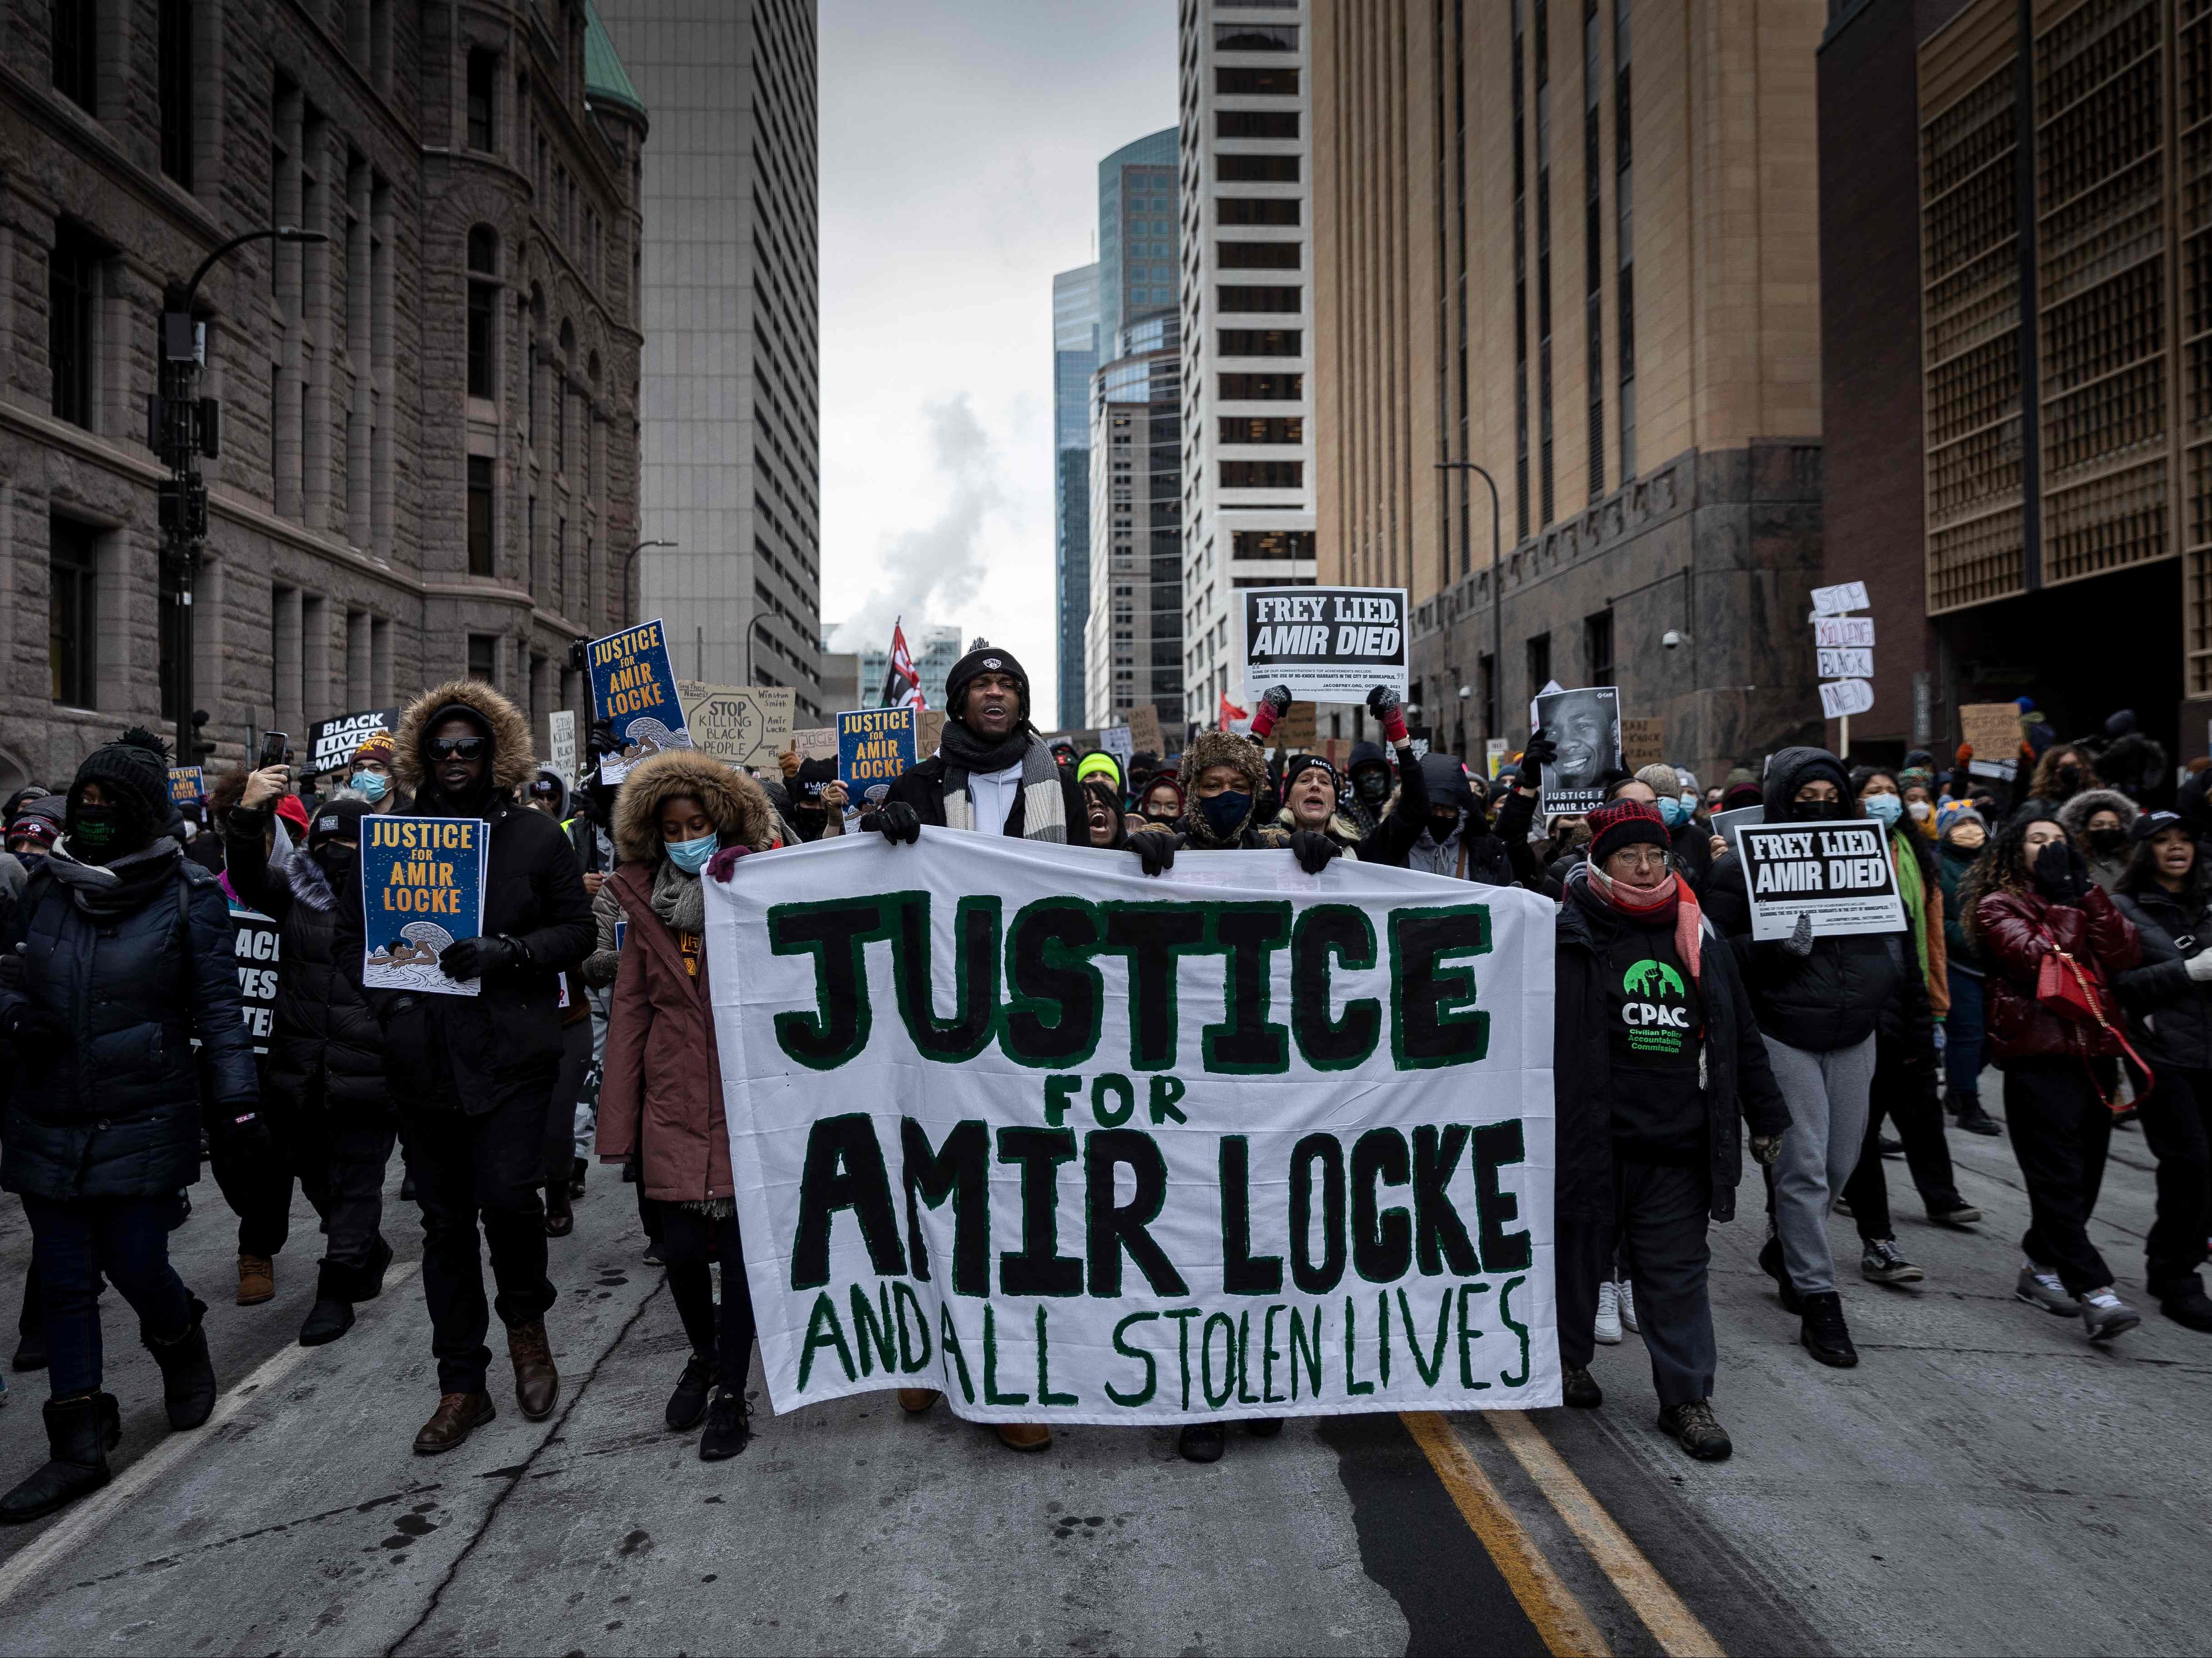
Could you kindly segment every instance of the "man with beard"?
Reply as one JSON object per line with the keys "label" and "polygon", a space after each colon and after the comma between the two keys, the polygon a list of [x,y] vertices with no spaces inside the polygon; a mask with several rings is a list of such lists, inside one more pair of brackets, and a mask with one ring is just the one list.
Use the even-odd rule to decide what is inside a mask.
{"label": "man with beard", "polygon": [[[540,1421],[554,1410],[560,1386],[543,1319],[556,1298],[549,1279],[541,1183],[546,1102],[562,1055],[557,975],[580,963],[593,940],[590,907],[575,856],[555,820],[518,805],[514,794],[536,774],[529,723],[515,707],[483,682],[465,679],[431,689],[406,709],[394,739],[399,780],[416,794],[411,816],[488,820],[481,935],[448,944],[438,964],[450,979],[481,981],[476,997],[381,991],[366,993],[383,1027],[387,1068],[426,1231],[422,1275],[439,1368],[440,1405],[413,1442],[419,1455],[452,1450],[495,1415],[486,1386],[488,1312],[479,1256],[478,1223],[488,1244],[522,1413]],[[343,908],[336,949],[349,981],[361,984],[364,922],[356,904]]]}

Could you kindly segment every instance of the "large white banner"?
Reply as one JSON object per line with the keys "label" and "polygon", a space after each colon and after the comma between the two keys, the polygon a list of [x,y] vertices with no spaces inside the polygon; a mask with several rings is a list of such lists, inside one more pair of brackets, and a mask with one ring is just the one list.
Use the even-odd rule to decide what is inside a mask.
{"label": "large white banner", "polygon": [[854,835],[741,859],[729,884],[708,883],[708,948],[737,1198],[766,1376],[777,1411],[890,1386],[938,1388],[970,1420],[1127,1424],[1409,1409],[1523,1408],[1559,1403],[1553,1248],[1553,905],[1537,896],[1340,860],[1309,878],[1286,853],[1185,854],[1165,878],[1146,879],[1129,854],[926,829],[913,847]]}

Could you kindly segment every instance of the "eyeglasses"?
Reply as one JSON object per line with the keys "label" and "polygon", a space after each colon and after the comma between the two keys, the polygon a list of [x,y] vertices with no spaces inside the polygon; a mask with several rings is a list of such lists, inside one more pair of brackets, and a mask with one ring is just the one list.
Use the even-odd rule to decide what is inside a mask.
{"label": "eyeglasses", "polygon": [[482,756],[485,751],[487,738],[472,736],[458,738],[437,738],[431,741],[429,747],[432,756],[439,760],[452,758],[472,761]]}
{"label": "eyeglasses", "polygon": [[1647,846],[1632,846],[1612,856],[1625,862],[1626,867],[1640,872],[1650,869],[1664,869],[1669,854],[1659,848]]}

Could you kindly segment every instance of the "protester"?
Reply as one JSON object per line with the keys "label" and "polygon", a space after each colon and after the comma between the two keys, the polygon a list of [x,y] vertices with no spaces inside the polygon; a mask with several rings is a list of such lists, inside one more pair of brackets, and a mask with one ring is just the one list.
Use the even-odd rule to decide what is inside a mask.
{"label": "protester", "polygon": [[15,858],[27,877],[51,852],[60,833],[67,803],[61,796],[46,795],[21,801],[6,820],[6,853]]}
{"label": "protester", "polygon": [[843,784],[837,780],[836,761],[824,757],[799,762],[793,767],[787,784],[793,800],[792,824],[804,842],[842,835],[844,811],[848,798]]}
{"label": "protester", "polygon": [[1879,1136],[1885,1115],[1893,1123],[1930,1223],[1956,1229],[1968,1228],[1982,1218],[1959,1193],[1944,1133],[1934,1026],[1949,1012],[1942,895],[1930,853],[1904,805],[1897,774],[1881,767],[1859,767],[1850,775],[1861,812],[1885,826],[1889,856],[1908,926],[1900,991],[1883,1010],[1876,1029],[1876,1061],[1864,1138],[1856,1167],[1842,1189],[1840,1207],[1847,1206],[1863,1241],[1862,1273],[1871,1283],[1899,1284],[1923,1280],[1925,1271],[1905,1258],[1898,1244],[1889,1206]]}
{"label": "protester", "polygon": [[2142,815],[2142,809],[2124,794],[2112,789],[2089,788],[2070,798],[2057,812],[2057,820],[2066,831],[2070,843],[2082,854],[2092,880],[2108,894],[2114,892],[2130,866],[2130,832]]}
{"label": "protester", "polygon": [[1905,816],[1923,840],[1931,843],[1936,839],[1936,785],[1933,773],[1924,767],[1910,766],[1897,774],[1896,779]]}
{"label": "protester", "polygon": [[359,827],[370,808],[359,799],[337,800],[319,811],[308,832],[306,854],[273,872],[267,858],[273,803],[285,784],[283,767],[252,773],[239,805],[224,817],[227,878],[242,902],[278,922],[278,975],[262,1105],[276,1155],[245,1170],[249,1184],[230,1199],[239,1212],[239,1303],[248,1306],[274,1296],[273,1260],[287,1239],[295,1178],[322,1221],[325,1242],[315,1301],[299,1333],[300,1345],[312,1346],[337,1339],[355,1323],[355,1305],[377,1297],[394,1251],[380,1233],[382,1187],[397,1127],[384,1066],[382,1032],[361,990],[340,968],[335,944],[340,908],[359,908]]}
{"label": "protester", "polygon": [[1341,809],[1358,824],[1363,835],[1371,834],[1387,812],[1395,783],[1389,752],[1379,743],[1364,740],[1353,744],[1345,773],[1350,786]]}
{"label": "protester", "polygon": [[2058,955],[2059,994],[2111,1009],[2113,979],[2139,964],[2142,946],[2136,929],[2089,877],[2085,861],[2054,817],[2027,813],[2005,826],[1984,861],[1961,884],[1970,937],[1987,969],[1989,1043],[2004,1077],[2006,1124],[2028,1194],[2031,1215],[2015,1294],[2057,1315],[2080,1315],[2092,1341],[2106,1341],[2139,1325],[2141,1317],[2114,1294],[2112,1274],[2088,1236],[2112,1126],[2108,1100],[2124,1038],[2108,1023],[2066,1017],[2045,1004],[2039,981],[2045,963]]}
{"label": "protester", "polygon": [[1139,814],[1147,824],[1172,829],[1183,814],[1185,805],[1182,786],[1177,775],[1172,773],[1164,773],[1151,779],[1145,786],[1139,799]]}
{"label": "protester", "polygon": [[406,811],[410,802],[394,788],[392,771],[393,738],[391,732],[380,729],[368,733],[355,749],[343,770],[343,781],[328,793],[331,803],[356,799],[368,805],[373,812],[387,813]]}
{"label": "protester", "polygon": [[2094,767],[2098,777],[2109,787],[2126,794],[2139,805],[2165,799],[2171,784],[2165,747],[2137,729],[2136,715],[2132,709],[2120,709],[2108,718],[2104,726],[2104,742],[2095,756]]}
{"label": "protester", "polygon": [[1602,1391],[1588,1370],[1601,1284],[1611,1280],[1617,1248],[1627,1268],[1661,1408],[1658,1425],[1698,1460],[1723,1460],[1733,1447],[1710,1407],[1717,1360],[1708,1293],[1707,1222],[1731,1220],[1741,1166],[1738,1122],[1747,1123],[1754,1159],[1771,1163],[1789,1120],[1729,950],[1709,932],[1693,895],[1669,865],[1670,832],[1655,805],[1623,800],[1592,812],[1591,859],[1571,872],[1558,918],[1555,1019],[1559,1327],[1565,1403],[1587,1408],[1602,1403]]}
{"label": "protester", "polygon": [[1095,774],[1082,785],[1085,805],[1086,844],[1111,850],[1126,847],[1129,832],[1121,808],[1121,791],[1104,777]]}
{"label": "protester", "polygon": [[[1730,850],[1716,861],[1705,899],[1714,926],[1737,951],[1750,1001],[1791,1119],[1778,1158],[1768,1171],[1771,1231],[1759,1263],[1774,1279],[1784,1308],[1801,1316],[1800,1341],[1816,1361],[1841,1369],[1855,1366],[1858,1358],[1842,1308],[1826,1224],[1833,1200],[1856,1167],[1864,1139],[1876,1054],[1875,1030],[1884,1010],[1904,991],[1905,942],[1899,933],[1815,938],[1807,917],[1786,939],[1753,943],[1747,884],[1739,854]],[[1842,763],[1825,750],[1793,746],[1772,756],[1762,795],[1765,823],[1814,823],[1856,819],[1860,816]]]}
{"label": "protester", "polygon": [[2156,1162],[2156,1209],[2146,1246],[2146,1285],[2166,1317],[2192,1330],[2212,1333],[2212,1305],[2198,1277],[2212,1230],[2212,874],[2189,827],[2172,812],[2147,813],[2134,825],[2134,855],[2113,898],[2115,907],[2138,931],[2142,946],[2141,965],[2118,973],[2117,985],[2136,1047],[2155,1074],[2155,1085],[2138,1102],[2139,1121]]}
{"label": "protester", "polygon": [[[737,1215],[704,942],[706,897],[701,877],[715,856],[767,851],[771,844],[770,805],[755,780],[703,754],[672,749],[636,765],[626,777],[616,807],[615,834],[622,863],[605,887],[630,920],[617,968],[599,1105],[598,1152],[604,1162],[641,1161],[643,1195],[659,1209],[670,1291],[692,1351],[664,1412],[670,1429],[684,1432],[706,1419],[698,1455],[708,1462],[738,1455],[749,1440],[744,1391],[756,1331]],[[722,1296],[718,1312],[709,1269],[719,1266]]]}
{"label": "protester", "polygon": [[1960,886],[1964,877],[1988,847],[1987,823],[1982,814],[1963,800],[1946,800],[1939,809],[1936,871],[1944,904],[1945,970],[1949,1010],[1945,1023],[1946,1108],[1960,1130],[1995,1137],[2003,1131],[1980,1104],[1979,1083],[1986,1053],[1984,972],[1962,926]]}
{"label": "protester", "polygon": [[1711,870],[1711,834],[1697,819],[1698,796],[1692,779],[1663,762],[1642,767],[1635,774],[1636,781],[1650,790],[1668,833],[1673,866],[1687,881],[1692,891],[1702,895]]}
{"label": "protester", "polygon": [[[456,680],[426,691],[404,711],[394,738],[398,780],[414,793],[411,816],[489,820],[480,935],[447,945],[438,963],[448,978],[481,981],[476,997],[377,990],[367,993],[385,1031],[388,1076],[400,1113],[401,1137],[424,1218],[423,1286],[433,1323],[441,1402],[414,1442],[420,1455],[451,1451],[495,1414],[486,1388],[488,1312],[478,1252],[478,1220],[489,1250],[520,1409],[532,1421],[551,1414],[560,1384],[543,1321],[556,1296],[546,1276],[547,1242],[540,1199],[546,1103],[563,1052],[556,1005],[559,973],[579,963],[592,943],[589,905],[574,854],[555,822],[516,804],[513,794],[536,774],[529,723],[514,706],[480,680]],[[337,948],[348,978],[362,982],[363,929],[358,908],[342,908]]]}
{"label": "protester", "polygon": [[[1469,776],[1462,762],[1450,756],[1433,753],[1402,765],[1399,796],[1401,805],[1413,790],[1420,790],[1423,832],[1407,846],[1402,865],[1414,871],[1498,886],[1513,884],[1513,868],[1504,835],[1508,807],[1499,809],[1499,829],[1493,832],[1486,817],[1480,780]],[[1526,839],[1527,813],[1520,818],[1522,841]]]}
{"label": "protester", "polygon": [[169,812],[167,751],[158,739],[137,728],[94,750],[80,767],[68,793],[64,833],[30,884],[0,963],[0,1031],[13,1042],[18,1069],[0,1137],[0,1186],[21,1196],[29,1224],[49,1357],[48,1461],[0,1499],[0,1521],[23,1522],[52,1512],[108,1480],[106,1455],[122,1438],[118,1401],[105,1391],[98,1299],[103,1281],[112,1284],[139,1317],[141,1336],[159,1367],[171,1426],[197,1428],[212,1414],[217,1390],[204,1327],[205,1304],[188,1291],[168,1261],[167,1238],[180,1192],[196,1179],[204,1086],[213,1133],[264,1137],[252,1049],[242,1023],[228,908],[215,882],[163,831]]}
{"label": "protester", "polygon": [[[1364,861],[1407,867],[1410,849],[1425,837],[1429,828],[1429,799],[1419,765],[1413,755],[1399,697],[1386,687],[1376,687],[1366,700],[1399,756],[1401,774],[1408,780],[1386,816],[1370,824],[1351,813],[1346,782],[1322,754],[1304,753],[1286,762],[1280,788],[1285,802],[1282,823],[1294,836],[1300,832],[1323,835],[1343,853]],[[1272,703],[1264,698],[1255,727],[1272,712]]]}
{"label": "protester", "polygon": [[2024,767],[2021,774],[2027,792],[2015,811],[2057,821],[2057,814],[2067,801],[2096,784],[2093,758],[2084,748],[2072,744],[2054,744],[2044,750],[2030,772]]}

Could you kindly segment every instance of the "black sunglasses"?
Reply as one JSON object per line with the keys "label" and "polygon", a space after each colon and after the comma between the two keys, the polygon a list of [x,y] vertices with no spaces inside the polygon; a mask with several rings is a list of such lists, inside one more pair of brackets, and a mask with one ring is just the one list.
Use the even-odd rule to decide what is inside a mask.
{"label": "black sunglasses", "polygon": [[436,759],[458,758],[463,760],[476,760],[484,753],[487,739],[481,737],[473,736],[457,738],[434,738],[429,744],[431,755]]}

